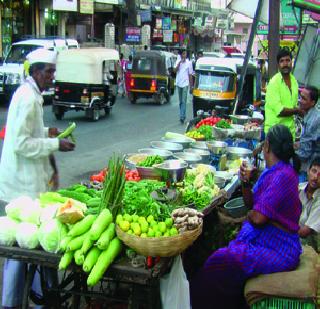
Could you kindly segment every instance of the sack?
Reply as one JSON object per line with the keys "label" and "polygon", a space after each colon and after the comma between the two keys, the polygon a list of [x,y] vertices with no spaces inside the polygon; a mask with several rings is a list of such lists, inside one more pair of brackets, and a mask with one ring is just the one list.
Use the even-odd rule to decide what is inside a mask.
{"label": "sack", "polygon": [[175,257],[170,273],[164,276],[160,280],[160,292],[161,298],[162,308],[169,309],[190,309],[190,302],[189,283],[186,277],[183,267],[181,256],[180,255]]}

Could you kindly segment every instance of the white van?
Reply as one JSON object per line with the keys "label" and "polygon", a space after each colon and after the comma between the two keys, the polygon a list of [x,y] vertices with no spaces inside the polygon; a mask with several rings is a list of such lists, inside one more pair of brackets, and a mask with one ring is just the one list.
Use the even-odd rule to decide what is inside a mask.
{"label": "white van", "polygon": [[[23,73],[24,69],[23,65],[27,54],[37,49],[42,48],[50,50],[54,50],[59,51],[67,49],[75,48],[79,48],[79,45],[77,41],[73,39],[29,39],[14,43],[13,43],[8,53],[5,57],[3,63],[0,67],[0,95],[4,95],[5,101],[9,101],[13,93],[19,86],[23,82],[24,78]],[[53,95],[53,91],[48,91],[42,94],[45,96],[49,96]]]}

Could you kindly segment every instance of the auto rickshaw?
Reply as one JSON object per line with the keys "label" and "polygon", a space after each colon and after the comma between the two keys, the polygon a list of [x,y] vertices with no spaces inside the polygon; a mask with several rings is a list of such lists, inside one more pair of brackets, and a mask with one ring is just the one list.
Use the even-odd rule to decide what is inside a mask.
{"label": "auto rickshaw", "polygon": [[56,119],[61,120],[67,110],[85,111],[85,115],[94,121],[98,120],[100,116],[100,110],[104,110],[105,114],[109,114],[113,105],[115,104],[117,89],[117,79],[119,68],[119,53],[115,49],[100,48],[89,48],[68,50],[60,53],[57,58],[55,85],[55,90],[53,102],[53,109]]}
{"label": "auto rickshaw", "polygon": [[148,51],[140,51],[135,54],[133,58],[133,62],[131,74],[131,78],[129,84],[129,91],[128,96],[131,103],[135,104],[137,99],[142,98],[152,98],[157,103],[162,105],[163,104],[170,101],[170,97],[174,94],[174,77],[173,68],[175,64],[176,57],[174,54],[167,52],[150,50]]}
{"label": "auto rickshaw", "polygon": [[[195,118],[197,115],[197,111],[201,110],[205,112],[209,112],[215,109],[218,114],[227,115],[232,113],[239,95],[237,87],[243,64],[243,59],[237,58],[225,58],[203,57],[197,60],[195,71],[195,81],[193,93],[193,113]],[[249,63],[244,83],[243,92],[241,98],[243,99],[238,104],[237,109],[237,113],[250,104],[256,104],[256,101],[261,99],[261,92],[257,68],[253,63]]]}

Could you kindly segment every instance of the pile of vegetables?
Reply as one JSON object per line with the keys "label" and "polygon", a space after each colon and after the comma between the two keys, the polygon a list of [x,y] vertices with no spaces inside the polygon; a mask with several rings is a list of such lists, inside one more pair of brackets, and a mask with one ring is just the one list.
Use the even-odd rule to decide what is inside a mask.
{"label": "pile of vegetables", "polygon": [[165,187],[165,183],[160,181],[154,180],[145,179],[138,182],[132,182],[130,181],[126,182],[124,195],[123,202],[122,212],[131,215],[136,215],[144,217],[151,215],[157,220],[161,221],[167,219],[165,218],[170,218],[171,212],[176,206],[170,204],[164,203],[157,201],[150,196],[151,192],[156,191],[164,187]]}
{"label": "pile of vegetables", "polygon": [[173,225],[173,219],[169,217],[163,221],[157,222],[152,215],[145,217],[136,215],[130,215],[126,213],[123,215],[119,214],[116,219],[116,222],[119,226],[121,230],[130,234],[144,238],[147,237],[160,237],[162,236],[167,237],[171,236],[178,235],[178,231]]}
{"label": "pile of vegetables", "polygon": [[217,125],[215,124],[221,120],[221,118],[219,117],[215,117],[211,116],[213,117],[208,117],[204,119],[203,119],[196,124],[196,128],[200,128],[201,126],[206,125],[212,126]]}
{"label": "pile of vegetables", "polygon": [[[106,169],[102,169],[99,173],[91,175],[90,177],[90,181],[93,182],[103,182],[107,173],[107,169],[105,168]],[[125,172],[125,179],[131,181],[138,181],[141,179],[137,170],[128,170],[128,168]]]}
{"label": "pile of vegetables", "polygon": [[98,216],[94,215],[88,215],[84,218],[76,223],[69,231],[67,235],[61,240],[61,250],[65,252],[60,261],[59,266],[59,270],[65,270],[70,264],[74,260],[77,265],[82,267],[83,271],[89,274],[87,281],[88,286],[95,286],[103,276],[105,272],[122,250],[122,245],[120,240],[115,235],[115,226],[111,212],[107,209],[103,209]]}
{"label": "pile of vegetables", "polygon": [[220,190],[214,183],[214,176],[212,172],[207,166],[200,165],[196,168],[187,170],[184,181],[184,187],[179,188],[182,198],[184,205],[194,204],[196,208],[200,210],[211,203],[212,199],[217,196]]}
{"label": "pile of vegetables", "polygon": [[210,125],[203,125],[198,128],[194,130],[188,132],[185,134],[189,137],[192,137],[196,139],[202,138],[206,140],[208,140],[212,139],[212,126]]}
{"label": "pile of vegetables", "polygon": [[192,131],[188,131],[185,135],[188,137],[193,138],[197,140],[200,140],[205,139],[205,136],[197,130],[190,130]]}
{"label": "pile of vegetables", "polygon": [[137,166],[144,167],[151,167],[155,164],[159,164],[163,163],[164,159],[161,156],[157,155],[149,155],[151,156],[147,156],[146,159],[143,160],[137,164]]}
{"label": "pile of vegetables", "polygon": [[224,119],[222,119],[216,123],[215,126],[218,128],[229,129],[231,128],[231,124],[226,120]]}

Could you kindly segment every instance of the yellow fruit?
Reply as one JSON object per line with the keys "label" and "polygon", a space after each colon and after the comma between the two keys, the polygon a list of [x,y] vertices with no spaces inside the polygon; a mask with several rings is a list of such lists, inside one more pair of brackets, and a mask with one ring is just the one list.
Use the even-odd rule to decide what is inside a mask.
{"label": "yellow fruit", "polygon": [[155,235],[155,231],[154,233],[153,229],[149,228],[147,234],[148,237],[154,237]]}
{"label": "yellow fruit", "polygon": [[132,216],[128,214],[124,214],[123,217],[123,219],[129,222],[132,222]]}
{"label": "yellow fruit", "polygon": [[145,238],[147,237],[147,234],[146,233],[142,233],[140,236],[140,237]]}
{"label": "yellow fruit", "polygon": [[156,231],[155,233],[155,237],[161,237],[162,235],[163,234],[159,231]]}
{"label": "yellow fruit", "polygon": [[158,224],[158,228],[161,233],[165,233],[166,229],[167,229],[167,227],[165,223],[166,222],[159,222]]}
{"label": "yellow fruit", "polygon": [[138,225],[134,227],[133,231],[136,236],[140,236],[141,234],[141,229],[139,225]]}
{"label": "yellow fruit", "polygon": [[148,223],[146,222],[142,222],[140,225],[142,233],[146,233],[148,230]]}
{"label": "yellow fruit", "polygon": [[126,232],[131,235],[133,234],[133,231],[131,229]]}
{"label": "yellow fruit", "polygon": [[138,221],[140,225],[141,224],[144,222],[147,222],[145,217],[139,217]]}
{"label": "yellow fruit", "polygon": [[162,235],[165,237],[169,237],[170,235],[169,231],[167,231]]}
{"label": "yellow fruit", "polygon": [[169,228],[171,228],[173,224],[173,219],[171,218],[166,218],[165,221],[166,226]]}
{"label": "yellow fruit", "polygon": [[119,225],[122,231],[123,230],[125,232],[127,232],[130,228],[130,223],[127,221],[121,221]]}
{"label": "yellow fruit", "polygon": [[157,222],[154,220],[153,220],[149,222],[150,226],[153,227],[157,225]]}
{"label": "yellow fruit", "polygon": [[170,235],[173,236],[178,235],[179,234],[177,229],[174,227],[170,229]]}
{"label": "yellow fruit", "polygon": [[120,214],[118,214],[116,218],[116,224],[118,224],[119,225],[122,220],[123,222],[123,216]]}
{"label": "yellow fruit", "polygon": [[147,222],[150,223],[152,222],[150,221],[154,221],[154,217],[151,215],[150,214],[147,218]]}
{"label": "yellow fruit", "polygon": [[132,216],[132,221],[134,222],[138,222],[139,216],[135,214],[133,215]]}
{"label": "yellow fruit", "polygon": [[135,226],[140,225],[136,222],[131,222],[130,224],[130,228],[133,230]]}

